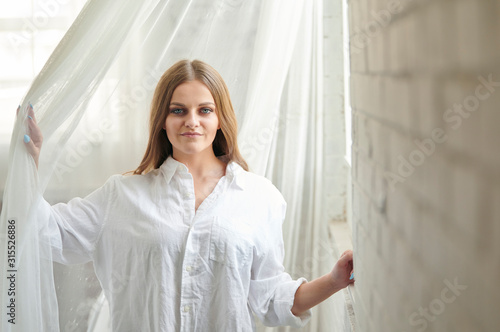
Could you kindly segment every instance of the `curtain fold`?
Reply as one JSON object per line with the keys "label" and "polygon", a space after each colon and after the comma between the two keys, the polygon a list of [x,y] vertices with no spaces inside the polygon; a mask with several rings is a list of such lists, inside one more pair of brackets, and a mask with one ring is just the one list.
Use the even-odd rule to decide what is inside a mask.
{"label": "curtain fold", "polygon": [[[160,0],[137,1],[89,0],[80,14],[33,83],[22,102],[12,137],[7,179],[0,223],[2,245],[0,260],[2,283],[2,331],[57,331],[67,325],[59,320],[49,242],[40,235],[45,219],[36,213],[41,195],[53,203],[78,195],[82,196],[103,184],[109,175],[129,171],[137,166],[145,149],[150,100],[158,78],[173,63],[184,58],[204,60],[217,69],[228,84],[240,126],[239,142],[241,151],[252,171],[270,178],[282,192],[289,204],[284,228],[286,255],[285,267],[294,278],[302,276],[312,279],[330,271],[334,264],[323,198],[327,189],[322,186],[323,97],[322,84],[322,1],[295,0],[291,1],[195,0],[186,1]],[[28,103],[33,104],[38,122],[45,135],[38,172],[22,141],[27,130],[26,111]],[[342,326],[344,315],[337,313],[343,305],[343,299],[333,299],[321,305],[304,331],[326,331]],[[70,325],[73,331],[104,331],[107,319],[105,301],[101,296],[93,307],[91,315],[82,315],[81,321]],[[14,219],[16,240],[15,263],[10,269],[7,248]],[[5,304],[15,298],[16,325],[9,323],[9,309]],[[9,296],[10,274],[15,274],[15,296]],[[285,330],[290,328],[268,329],[259,326],[260,331]],[[64,290],[64,296],[72,296],[71,290]]]}

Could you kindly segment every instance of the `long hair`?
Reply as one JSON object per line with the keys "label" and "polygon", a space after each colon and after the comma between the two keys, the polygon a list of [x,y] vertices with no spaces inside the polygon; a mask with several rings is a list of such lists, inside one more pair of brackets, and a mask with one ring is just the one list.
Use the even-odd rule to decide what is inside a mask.
{"label": "long hair", "polygon": [[228,89],[220,74],[213,68],[204,62],[197,60],[181,60],[169,68],[161,77],[156,87],[151,105],[148,146],[140,165],[132,174],[145,174],[154,169],[159,168],[172,152],[172,145],[167,136],[164,126],[168,112],[170,102],[174,91],[181,83],[197,80],[205,84],[210,91],[214,99],[220,127],[212,144],[213,150],[216,156],[227,155],[228,161],[234,161],[244,169],[248,171],[248,166],[239,151],[237,144],[237,122]]}

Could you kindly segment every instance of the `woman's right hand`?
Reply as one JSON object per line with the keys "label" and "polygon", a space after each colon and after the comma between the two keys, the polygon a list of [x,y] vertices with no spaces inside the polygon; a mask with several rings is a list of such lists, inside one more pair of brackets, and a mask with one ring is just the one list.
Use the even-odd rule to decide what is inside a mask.
{"label": "woman's right hand", "polygon": [[[40,151],[42,146],[43,138],[42,132],[36,122],[35,114],[34,113],[33,106],[30,104],[28,107],[28,119],[27,117],[28,125],[28,134],[24,136],[24,141],[29,152],[33,158],[38,169],[38,162]],[[17,109],[18,113],[20,108]]]}

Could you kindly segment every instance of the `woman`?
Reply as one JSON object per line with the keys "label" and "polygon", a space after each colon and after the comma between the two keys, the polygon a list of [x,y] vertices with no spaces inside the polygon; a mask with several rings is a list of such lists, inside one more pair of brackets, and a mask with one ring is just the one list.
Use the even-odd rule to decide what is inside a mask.
{"label": "woman", "polygon": [[[304,279],[292,280],[283,267],[283,243],[281,227],[285,214],[286,204],[281,194],[266,178],[250,173],[237,147],[237,124],[227,88],[221,77],[213,68],[202,62],[184,60],[175,64],[163,74],[155,91],[151,109],[149,142],[143,160],[132,176],[113,175],[104,185],[84,199],[76,198],[65,204],[50,205],[45,202],[43,209],[50,220],[49,232],[53,249],[53,259],[64,264],[82,263],[92,260],[102,287],[109,302],[113,331],[255,331],[252,312],[267,326],[288,325],[302,327],[310,317],[309,309],[354,281],[349,278],[352,271],[352,251],[345,252],[330,273],[310,282]],[[31,108],[29,123],[31,139],[26,139],[27,148],[37,163],[43,138]]]}

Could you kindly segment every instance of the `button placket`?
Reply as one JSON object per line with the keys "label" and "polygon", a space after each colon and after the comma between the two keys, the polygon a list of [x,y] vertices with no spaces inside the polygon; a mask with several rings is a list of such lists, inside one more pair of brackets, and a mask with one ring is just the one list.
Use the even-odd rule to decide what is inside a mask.
{"label": "button placket", "polygon": [[188,173],[181,176],[178,180],[178,184],[179,192],[181,199],[185,201],[183,205],[184,213],[184,222],[188,227],[190,232],[193,225],[193,220],[195,216],[195,211],[194,209],[195,203],[193,199],[194,195],[194,184],[191,175]]}

